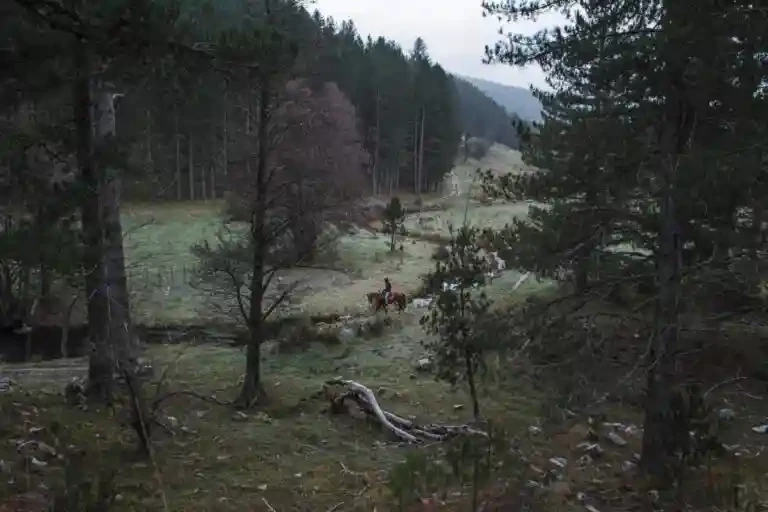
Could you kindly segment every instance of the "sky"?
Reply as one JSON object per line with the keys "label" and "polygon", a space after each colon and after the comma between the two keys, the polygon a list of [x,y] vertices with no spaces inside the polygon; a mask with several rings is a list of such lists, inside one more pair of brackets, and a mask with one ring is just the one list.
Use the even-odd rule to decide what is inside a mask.
{"label": "sky", "polygon": [[[532,84],[538,87],[544,86],[544,72],[537,66],[518,68],[500,64],[490,65],[482,63],[485,45],[493,45],[499,38],[499,29],[503,25],[495,18],[482,18],[481,0],[317,0],[309,7],[310,11],[317,9],[326,17],[332,16],[338,22],[351,19],[364,39],[369,34],[375,37],[382,36],[397,42],[407,51],[411,48],[414,40],[419,36],[425,40],[430,56],[449,72],[527,88]],[[558,20],[553,16],[546,16],[535,22],[504,23],[504,33],[512,32],[530,34],[539,29],[550,26]]]}

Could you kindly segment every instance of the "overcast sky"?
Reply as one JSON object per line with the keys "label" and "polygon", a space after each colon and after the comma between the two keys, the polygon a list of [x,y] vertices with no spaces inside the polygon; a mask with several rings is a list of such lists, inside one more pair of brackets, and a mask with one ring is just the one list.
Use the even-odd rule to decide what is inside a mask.
{"label": "overcast sky", "polygon": [[[352,19],[363,38],[370,34],[375,37],[382,36],[397,42],[406,50],[410,50],[416,37],[421,36],[426,42],[430,56],[450,72],[523,87],[544,85],[544,74],[538,66],[522,69],[504,65],[487,65],[482,63],[485,45],[492,45],[499,39],[498,30],[501,26],[496,18],[482,18],[481,0],[316,0],[314,4],[309,6],[310,11],[317,9],[326,17],[331,16],[338,21]],[[539,29],[550,25],[558,18],[546,17],[535,23],[528,22],[505,25],[505,32],[532,33]]]}

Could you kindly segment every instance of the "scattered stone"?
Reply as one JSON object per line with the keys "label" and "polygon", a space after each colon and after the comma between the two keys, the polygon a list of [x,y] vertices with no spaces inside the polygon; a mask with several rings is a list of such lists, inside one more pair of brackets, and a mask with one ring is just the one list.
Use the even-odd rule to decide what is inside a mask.
{"label": "scattered stone", "polygon": [[584,467],[589,466],[593,463],[593,459],[592,458],[589,454],[584,455],[578,459],[578,464],[580,467]]}
{"label": "scattered stone", "polygon": [[753,427],[752,426],[752,430],[756,433],[761,434],[768,434],[768,423],[767,423]]}
{"label": "scattered stone", "polygon": [[15,384],[10,378],[4,377],[0,377],[0,393],[8,392],[13,388],[11,387]]}
{"label": "scattered stone", "polygon": [[40,467],[44,467],[48,465],[46,461],[42,461],[33,456],[30,458],[30,462],[33,466]]}
{"label": "scattered stone", "polygon": [[431,360],[428,358],[422,358],[417,361],[416,369],[420,371],[428,371],[431,367]]}
{"label": "scattered stone", "polygon": [[464,409],[464,405],[462,404],[455,404],[453,407],[454,410],[456,411]]}
{"label": "scattered stone", "polygon": [[47,444],[38,440],[36,443],[37,450],[49,457],[56,457],[57,452],[54,448]]}
{"label": "scattered stone", "polygon": [[553,457],[549,459],[550,463],[560,468],[564,468],[566,467],[568,462],[566,458],[560,457]]}
{"label": "scattered stone", "polygon": [[167,416],[167,420],[170,427],[174,428],[178,427],[180,422],[179,421],[176,417],[172,416]]}
{"label": "scattered stone", "polygon": [[340,330],[339,335],[339,339],[344,342],[348,342],[353,340],[356,336],[355,330],[350,327],[346,326]]}
{"label": "scattered stone", "polygon": [[632,461],[623,461],[622,464],[622,471],[627,472],[631,472],[635,470],[636,468],[636,464]]}
{"label": "scattered stone", "polygon": [[601,512],[593,506],[591,505],[585,505],[585,509],[586,508],[588,512]]}
{"label": "scattered stone", "polygon": [[4,460],[0,459],[0,473],[3,473],[8,471],[8,467],[6,462]]}
{"label": "scattered stone", "polygon": [[248,415],[240,411],[236,411],[232,416],[232,420],[237,421],[244,421],[249,419]]}
{"label": "scattered stone", "polygon": [[616,445],[622,447],[627,445],[627,441],[625,440],[616,433],[612,431],[611,431],[606,436],[608,440],[609,440]]}
{"label": "scattered stone", "polygon": [[628,425],[623,429],[623,433],[630,436],[637,436],[641,434],[642,432],[643,431],[634,425]]}
{"label": "scattered stone", "polygon": [[733,409],[729,408],[722,408],[718,410],[718,415],[719,419],[727,421],[731,421],[735,419],[735,412]]}
{"label": "scattered stone", "polygon": [[528,432],[532,435],[537,435],[541,433],[541,428],[537,426],[533,425],[532,425],[528,427]]}
{"label": "scattered stone", "polygon": [[600,457],[604,452],[603,448],[597,443],[582,442],[576,447],[588,454],[594,457]]}
{"label": "scattered stone", "polygon": [[261,484],[257,486],[257,489],[262,492],[267,490],[268,486],[265,484]]}

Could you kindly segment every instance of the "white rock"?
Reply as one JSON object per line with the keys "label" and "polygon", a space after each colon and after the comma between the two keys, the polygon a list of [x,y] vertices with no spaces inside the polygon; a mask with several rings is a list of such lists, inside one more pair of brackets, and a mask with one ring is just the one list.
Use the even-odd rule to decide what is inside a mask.
{"label": "white rock", "polygon": [[759,434],[768,434],[768,423],[765,424],[753,427],[752,428],[753,431]]}
{"label": "white rock", "polygon": [[556,466],[561,468],[565,468],[566,467],[568,462],[566,458],[560,457],[554,457],[549,459],[549,462]]}
{"label": "white rock", "polygon": [[730,408],[723,408],[719,409],[718,414],[719,419],[729,421],[734,420],[736,415],[734,410]]}
{"label": "white rock", "polygon": [[611,441],[613,443],[618,446],[625,446],[627,445],[627,441],[614,432],[609,432],[607,435],[607,439]]}
{"label": "white rock", "polygon": [[355,336],[355,331],[351,328],[347,326],[346,326],[341,329],[339,333],[339,337],[342,341],[347,342],[348,342],[354,339],[356,335]]}

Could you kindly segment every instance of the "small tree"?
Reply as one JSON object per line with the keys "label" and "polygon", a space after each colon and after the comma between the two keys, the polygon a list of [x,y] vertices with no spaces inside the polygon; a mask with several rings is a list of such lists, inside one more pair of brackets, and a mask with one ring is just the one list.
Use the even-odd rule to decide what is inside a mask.
{"label": "small tree", "polygon": [[470,392],[475,420],[480,418],[479,402],[477,393],[476,378],[482,363],[482,357],[486,344],[477,327],[488,312],[490,302],[483,291],[475,290],[485,285],[486,260],[482,257],[478,248],[479,229],[465,225],[455,231],[451,227],[450,257],[444,262],[437,262],[435,271],[425,277],[427,286],[437,298],[431,305],[429,313],[421,319],[422,326],[431,334],[436,334],[437,338],[424,342],[424,347],[433,354],[437,377],[454,385],[461,380],[465,380]]}
{"label": "small tree", "polygon": [[390,251],[394,252],[396,248],[396,238],[398,231],[403,231],[406,213],[402,206],[401,202],[397,196],[394,196],[389,202],[384,213],[385,226],[391,234],[390,245]]}

